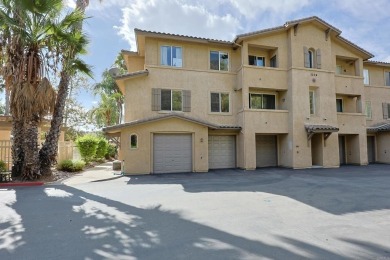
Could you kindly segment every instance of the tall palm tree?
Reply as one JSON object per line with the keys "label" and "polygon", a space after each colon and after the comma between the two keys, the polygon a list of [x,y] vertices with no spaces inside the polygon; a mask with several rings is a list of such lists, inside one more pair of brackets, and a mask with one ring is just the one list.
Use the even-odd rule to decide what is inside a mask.
{"label": "tall palm tree", "polygon": [[[40,170],[43,175],[51,175],[51,167],[56,161],[58,146],[58,142],[60,134],[60,130],[63,120],[65,105],[69,90],[70,80],[77,70],[85,71],[90,76],[90,71],[88,67],[84,66],[81,62],[77,62],[77,55],[83,52],[85,46],[79,45],[80,46],[75,46],[68,51],[64,58],[63,62],[68,65],[63,67],[60,76],[60,81],[58,89],[58,94],[54,109],[53,117],[51,122],[51,126],[44,143],[39,153],[40,165]],[[85,10],[89,3],[89,0],[76,0],[76,12],[84,15]],[[75,34],[82,35],[82,20],[77,23],[73,24],[73,31]]]}
{"label": "tall palm tree", "polygon": [[[13,53],[8,53],[8,67],[11,67],[14,76],[11,82],[11,110],[14,121],[14,130],[24,129],[17,136],[18,141],[14,140],[18,145],[14,152],[21,155],[19,159],[23,161],[16,161],[17,167],[16,171],[26,179],[34,179],[40,175],[38,141],[38,124],[48,113],[53,111],[56,98],[56,94],[49,81],[45,76],[51,70],[56,70],[60,63],[63,70],[72,71],[77,67],[88,71],[88,67],[80,60],[67,58],[74,57],[74,53],[82,52],[87,41],[84,36],[74,29],[75,25],[80,23],[84,19],[81,12],[75,11],[62,17],[63,4],[61,0],[34,1],[28,0],[1,0],[0,5],[0,26],[7,29],[9,39],[11,39],[7,46],[12,50],[15,44],[19,51],[17,59],[12,57]],[[11,10],[18,10],[17,14]],[[22,142],[18,139],[23,136]]]}
{"label": "tall palm tree", "polygon": [[119,93],[115,93],[111,95],[108,95],[104,93],[101,93],[101,100],[97,107],[91,110],[91,120],[95,121],[98,126],[100,127],[104,127],[116,124],[119,117],[119,111],[117,108],[117,98],[121,96],[121,94]]}

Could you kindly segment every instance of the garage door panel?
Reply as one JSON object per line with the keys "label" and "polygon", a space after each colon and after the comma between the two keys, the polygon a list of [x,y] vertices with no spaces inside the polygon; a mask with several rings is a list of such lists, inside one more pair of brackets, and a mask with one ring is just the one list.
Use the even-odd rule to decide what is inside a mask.
{"label": "garage door panel", "polygon": [[192,172],[192,135],[188,134],[177,135],[163,134],[155,134],[154,139],[153,170],[154,173],[162,173],[185,172]]}
{"label": "garage door panel", "polygon": [[235,136],[209,136],[209,142],[208,140],[209,150],[209,169],[236,168],[235,156],[236,158],[235,140]]}
{"label": "garage door panel", "polygon": [[256,167],[266,167],[277,166],[277,139],[275,135],[257,135],[256,138]]}

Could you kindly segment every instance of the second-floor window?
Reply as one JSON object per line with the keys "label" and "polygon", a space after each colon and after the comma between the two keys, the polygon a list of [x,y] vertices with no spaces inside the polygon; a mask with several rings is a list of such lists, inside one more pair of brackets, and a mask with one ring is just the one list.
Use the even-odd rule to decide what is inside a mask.
{"label": "second-floor window", "polygon": [[228,71],[229,65],[229,56],[227,52],[217,51],[210,51],[210,69],[213,70]]}
{"label": "second-floor window", "polygon": [[249,65],[257,66],[261,67],[265,67],[265,57],[259,57],[257,56],[249,55]]}
{"label": "second-floor window", "polygon": [[363,69],[363,75],[364,81],[364,85],[369,85],[369,71],[367,69]]}
{"label": "second-floor window", "polygon": [[152,88],[152,111],[176,111],[191,112],[191,90],[180,90],[168,89]]}
{"label": "second-floor window", "polygon": [[250,93],[249,96],[250,100],[249,101],[249,105],[251,109],[273,109],[273,111],[276,107],[276,104],[275,99],[276,101],[275,95],[268,94],[264,94]]}
{"label": "second-floor window", "polygon": [[213,92],[210,94],[210,98],[211,104],[210,103],[211,111],[211,112],[222,113],[229,113],[230,109],[229,93],[219,93]]}
{"label": "second-floor window", "polygon": [[161,46],[161,65],[177,67],[182,67],[182,49],[181,47],[171,46]]}
{"label": "second-floor window", "polygon": [[390,86],[390,71],[386,71],[385,74],[385,84],[386,86]]}
{"label": "second-floor window", "polygon": [[337,112],[343,112],[343,100],[341,98],[337,98],[336,101],[336,108]]}
{"label": "second-floor window", "polygon": [[312,115],[314,115],[316,111],[315,106],[316,106],[315,101],[316,97],[315,96],[315,91],[309,91],[309,97],[310,113]]}
{"label": "second-floor window", "polygon": [[389,119],[390,113],[390,103],[382,103],[383,114],[383,118],[385,119]]}
{"label": "second-floor window", "polygon": [[372,112],[371,105],[371,101],[366,101],[365,103],[366,107],[365,105],[365,111],[366,119],[372,119]]}

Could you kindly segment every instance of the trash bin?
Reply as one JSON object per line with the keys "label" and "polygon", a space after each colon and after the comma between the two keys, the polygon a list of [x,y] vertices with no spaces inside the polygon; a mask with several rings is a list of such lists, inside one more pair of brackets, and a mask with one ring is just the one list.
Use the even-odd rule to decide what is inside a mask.
{"label": "trash bin", "polygon": [[118,160],[114,160],[116,161],[113,161],[113,170],[119,170],[120,171],[121,170],[121,166],[122,162]]}

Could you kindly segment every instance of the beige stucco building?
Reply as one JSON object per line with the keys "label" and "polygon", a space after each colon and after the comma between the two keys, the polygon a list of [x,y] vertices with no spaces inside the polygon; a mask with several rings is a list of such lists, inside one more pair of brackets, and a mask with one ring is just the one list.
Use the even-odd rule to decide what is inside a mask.
{"label": "beige stucco building", "polygon": [[390,112],[390,63],[369,61],[373,55],[341,36],[341,31],[317,17],[311,17],[286,23],[282,26],[239,35],[232,42],[148,31],[136,29],[137,52],[123,51],[129,73],[116,76],[116,82],[125,96],[125,123],[103,129],[107,135],[117,139],[120,144],[120,157],[124,162],[123,172],[127,174],[140,174],[174,172],[205,172],[211,169],[238,167],[249,170],[259,167],[276,166],[295,168],[324,167],[338,167],[342,164],[366,165],[370,162],[390,163],[390,126],[387,122]]}

